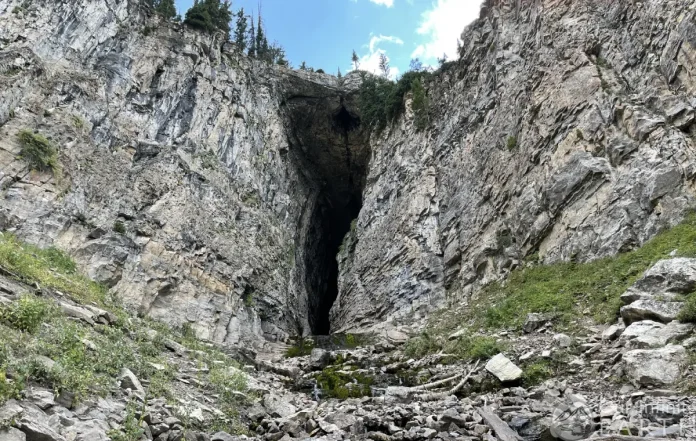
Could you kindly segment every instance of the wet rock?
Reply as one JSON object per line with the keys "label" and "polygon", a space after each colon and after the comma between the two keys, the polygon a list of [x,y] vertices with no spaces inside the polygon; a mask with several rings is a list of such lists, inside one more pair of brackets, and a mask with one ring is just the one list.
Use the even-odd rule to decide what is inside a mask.
{"label": "wet rock", "polygon": [[489,360],[484,368],[502,382],[510,382],[518,380],[522,377],[523,371],[501,353],[500,353]]}

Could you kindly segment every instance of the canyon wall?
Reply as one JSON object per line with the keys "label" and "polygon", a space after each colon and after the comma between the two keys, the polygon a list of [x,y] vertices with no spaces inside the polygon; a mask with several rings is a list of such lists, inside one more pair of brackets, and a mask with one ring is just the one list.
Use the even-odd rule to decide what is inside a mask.
{"label": "canyon wall", "polygon": [[[220,35],[209,36],[159,19],[137,0],[0,1],[0,228],[34,244],[68,249],[90,276],[104,283],[131,308],[175,325],[190,324],[201,337],[232,345],[244,340],[281,340],[298,333],[352,332],[413,322],[449,301],[464,301],[480,284],[499,279],[526,261],[588,260],[635,248],[666,227],[677,223],[694,204],[695,153],[693,138],[696,30],[693,1],[488,0],[479,19],[463,32],[461,58],[442,67],[427,84],[430,123],[424,131],[415,128],[408,95],[405,113],[380,133],[361,124],[357,93],[361,76],[352,73],[343,79],[259,63],[241,54]],[[25,129],[46,135],[59,151],[60,171],[30,171],[16,134]]]}

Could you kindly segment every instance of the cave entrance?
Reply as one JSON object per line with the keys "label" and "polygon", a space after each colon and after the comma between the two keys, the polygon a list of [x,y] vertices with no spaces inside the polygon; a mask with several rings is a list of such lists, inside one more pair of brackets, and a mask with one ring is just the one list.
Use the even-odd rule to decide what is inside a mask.
{"label": "cave entrance", "polygon": [[366,173],[370,155],[368,132],[362,129],[361,122],[355,103],[356,93],[332,94],[321,88],[321,93],[314,97],[304,93],[287,99],[286,103],[292,129],[292,148],[290,152],[311,193],[302,233],[304,254],[302,265],[304,273],[300,279],[307,297],[306,323],[310,326],[308,330],[302,329],[302,333],[308,331],[314,335],[327,335],[331,332],[330,311],[339,294],[339,270],[337,256],[340,246],[354,219],[358,217],[362,203],[362,194],[366,181]]}
{"label": "cave entrance", "polygon": [[308,321],[313,335],[328,335],[330,331],[330,325],[329,312],[338,295],[338,269],[337,254],[344,238],[350,229],[351,222],[358,217],[361,206],[360,196],[353,195],[348,201],[333,198],[327,193],[323,193],[319,197],[312,219],[306,245],[308,260],[306,267],[307,271],[308,305]]}

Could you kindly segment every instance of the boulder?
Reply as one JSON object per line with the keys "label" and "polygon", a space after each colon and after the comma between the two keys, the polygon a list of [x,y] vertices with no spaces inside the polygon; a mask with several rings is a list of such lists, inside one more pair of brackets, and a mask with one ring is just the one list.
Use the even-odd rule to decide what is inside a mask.
{"label": "boulder", "polygon": [[26,398],[38,407],[43,410],[45,410],[55,405],[56,403],[54,394],[47,390],[43,389],[33,388],[29,388],[26,392]]}
{"label": "boulder", "polygon": [[659,349],[640,349],[629,351],[623,355],[624,369],[628,377],[640,384],[646,386],[652,385],[653,386],[670,385],[680,380],[683,366],[686,361],[686,351],[682,346],[674,345],[668,345]]}
{"label": "boulder", "polygon": [[5,441],[26,441],[26,435],[21,431],[13,427],[8,427],[0,429],[0,440]]}
{"label": "boulder", "polygon": [[26,436],[27,441],[66,441],[65,438],[48,425],[49,417],[42,411],[35,407],[25,407],[20,419],[15,424]]}
{"label": "boulder", "polygon": [[554,335],[553,339],[556,345],[561,348],[567,348],[571,346],[573,341],[571,337],[565,334],[560,333],[562,334],[558,334]]}
{"label": "boulder", "polygon": [[340,429],[345,431],[349,431],[352,426],[356,423],[357,419],[354,415],[343,412],[335,412],[327,415],[324,419],[324,421],[335,425]]}
{"label": "boulder", "polygon": [[386,334],[387,339],[391,344],[398,345],[405,344],[409,340],[409,336],[405,333],[401,331],[394,329],[389,329]]}
{"label": "boulder", "polygon": [[610,326],[602,332],[602,340],[614,340],[622,335],[625,329],[625,326],[617,324]]}
{"label": "boulder", "polygon": [[296,407],[289,402],[287,398],[271,393],[269,393],[263,397],[263,404],[268,414],[276,418],[284,418],[294,414],[297,412]]}
{"label": "boulder", "polygon": [[330,352],[320,348],[314,348],[311,352],[309,361],[310,365],[313,370],[320,370],[324,368],[330,364],[332,356]]}
{"label": "boulder", "polygon": [[694,326],[690,324],[684,324],[677,321],[673,321],[666,325],[656,322],[648,320],[636,322],[627,327],[620,340],[624,342],[627,346],[634,348],[658,348],[664,346],[669,343],[676,343],[685,338],[692,333]]}
{"label": "boulder", "polygon": [[527,316],[522,328],[523,332],[528,333],[533,332],[547,324],[549,322],[549,318],[546,315],[538,313],[529,313]]}
{"label": "boulder", "polygon": [[236,441],[239,439],[225,432],[218,432],[211,436],[211,441]]}
{"label": "boulder", "polygon": [[523,376],[523,371],[513,363],[504,355],[500,353],[489,360],[485,367],[487,371],[503,382],[509,382],[518,380]]}
{"label": "boulder", "polygon": [[120,385],[122,389],[129,389],[134,392],[140,394],[144,395],[145,393],[143,386],[133,372],[126,368],[121,371],[120,380]]}
{"label": "boulder", "polygon": [[648,320],[658,321],[664,323],[668,323],[676,319],[676,317],[683,305],[683,302],[671,302],[649,299],[637,300],[629,305],[623,306],[620,311],[622,317],[627,324],[630,324],[637,321]]}

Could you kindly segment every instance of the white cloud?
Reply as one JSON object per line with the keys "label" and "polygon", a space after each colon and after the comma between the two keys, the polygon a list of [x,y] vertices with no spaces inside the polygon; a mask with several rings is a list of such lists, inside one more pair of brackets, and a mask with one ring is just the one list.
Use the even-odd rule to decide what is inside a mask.
{"label": "white cloud", "polygon": [[424,12],[420,26],[417,30],[418,34],[425,36],[425,42],[417,46],[410,57],[418,58],[427,63],[434,62],[445,54],[449,60],[458,59],[457,43],[465,26],[475,20],[479,15],[481,0],[438,0],[431,9]]}
{"label": "white cloud", "polygon": [[[402,45],[405,43],[399,37],[380,35],[376,36],[372,36],[369,43],[363,47],[368,49],[368,53],[360,57],[359,65],[359,69],[367,71],[376,74],[381,74],[379,66],[380,54],[387,54],[386,50],[378,47],[381,44],[387,43],[397,45]],[[400,71],[397,66],[391,66],[390,71],[390,78],[394,79],[399,75]],[[388,54],[386,59],[389,59]]]}
{"label": "white cloud", "polygon": [[400,38],[393,36],[388,36],[381,35],[377,36],[372,36],[369,45],[369,50],[371,53],[375,51],[376,48],[380,43],[385,42],[391,43],[399,45],[403,45],[405,43]]}
{"label": "white cloud", "polygon": [[389,8],[393,6],[394,0],[369,0],[369,1],[378,5],[383,5]]}

